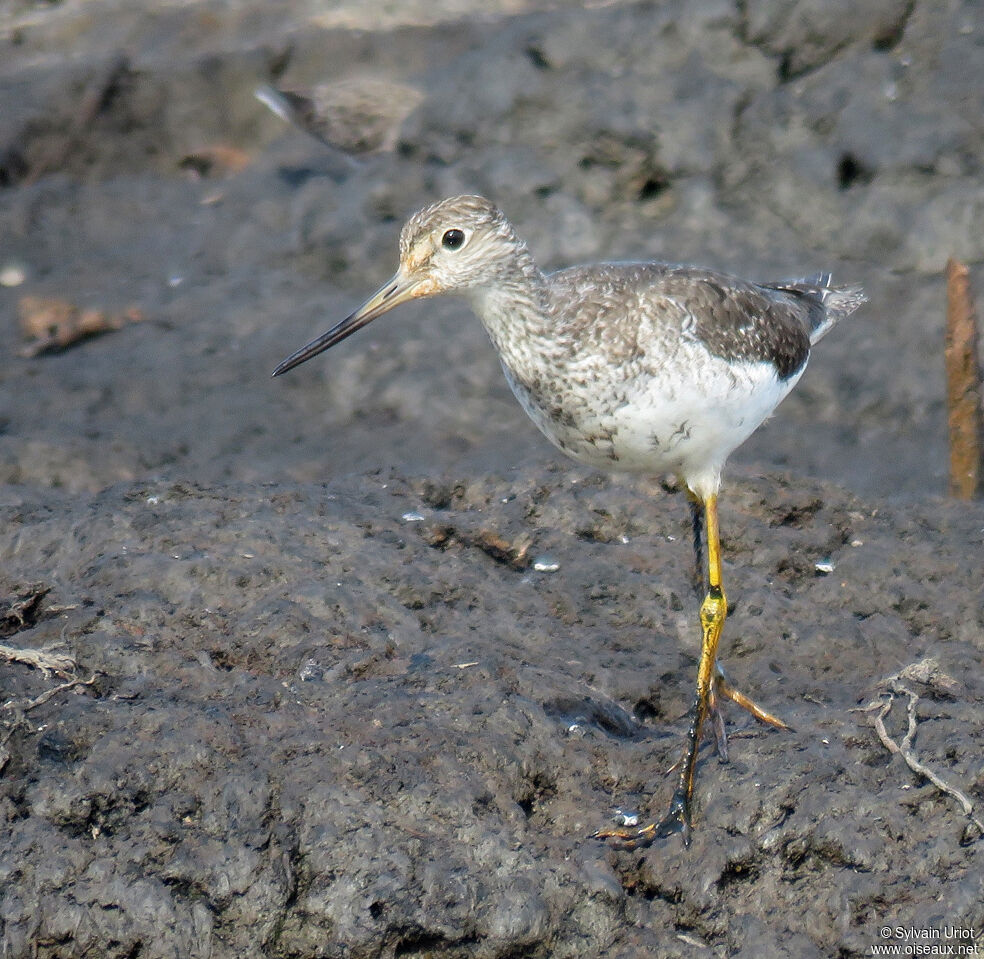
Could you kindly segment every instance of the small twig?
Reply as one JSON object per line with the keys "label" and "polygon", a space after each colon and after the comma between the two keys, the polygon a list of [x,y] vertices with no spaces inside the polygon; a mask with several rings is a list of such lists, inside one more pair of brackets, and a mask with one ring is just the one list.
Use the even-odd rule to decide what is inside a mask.
{"label": "small twig", "polygon": [[[978,830],[980,835],[984,835],[984,823],[974,815],[974,806],[965,793],[949,784],[936,773],[919,760],[914,751],[913,745],[918,723],[916,712],[916,705],[919,700],[918,695],[892,677],[887,695],[888,699],[882,702],[873,702],[857,710],[861,712],[871,712],[877,709],[878,713],[874,718],[874,728],[881,743],[889,752],[901,756],[912,772],[928,780],[941,792],[957,801],[968,818]],[[908,695],[907,713],[908,725],[906,733],[900,744],[895,742],[888,734],[884,721],[886,716],[890,712],[896,696],[902,694]]]}
{"label": "small twig", "polygon": [[79,686],[91,686],[96,682],[97,674],[93,673],[89,680],[73,679],[59,685],[49,690],[19,707],[22,712],[26,712],[37,707],[45,703],[60,692]]}
{"label": "small twig", "polygon": [[980,492],[984,462],[984,412],[982,408],[982,382],[978,354],[978,329],[966,266],[951,257],[946,266],[947,306],[945,349],[950,455],[950,496],[965,500],[973,499]]}
{"label": "small twig", "polygon": [[66,678],[77,663],[69,656],[60,654],[48,653],[42,650],[29,648],[18,648],[0,644],[0,656],[11,662],[20,662],[40,669],[46,679],[53,672]]}

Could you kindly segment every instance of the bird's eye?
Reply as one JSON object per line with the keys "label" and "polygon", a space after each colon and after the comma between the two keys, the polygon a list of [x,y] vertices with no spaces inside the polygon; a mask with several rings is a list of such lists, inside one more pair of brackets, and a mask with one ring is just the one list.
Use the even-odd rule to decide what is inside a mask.
{"label": "bird's eye", "polygon": [[449,251],[456,251],[462,247],[466,239],[465,234],[461,229],[449,229],[443,234],[442,241],[442,246]]}

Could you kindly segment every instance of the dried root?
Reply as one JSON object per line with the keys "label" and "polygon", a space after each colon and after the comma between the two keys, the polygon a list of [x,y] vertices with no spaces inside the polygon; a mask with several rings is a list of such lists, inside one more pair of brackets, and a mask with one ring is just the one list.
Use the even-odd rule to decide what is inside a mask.
{"label": "dried root", "polygon": [[[905,684],[904,680],[921,682],[940,692],[951,695],[957,686],[956,682],[939,669],[939,664],[934,660],[928,659],[912,665],[882,682],[885,689],[884,698],[853,711],[869,713],[875,713],[873,724],[880,742],[890,753],[900,755],[912,772],[933,784],[937,790],[955,800],[977,832],[977,839],[984,835],[984,824],[974,813],[974,805],[963,791],[951,785],[919,759],[915,752],[914,741],[918,724],[916,707],[920,697]],[[893,740],[887,732],[885,720],[898,696],[908,697],[907,710],[908,728],[900,744]]]}

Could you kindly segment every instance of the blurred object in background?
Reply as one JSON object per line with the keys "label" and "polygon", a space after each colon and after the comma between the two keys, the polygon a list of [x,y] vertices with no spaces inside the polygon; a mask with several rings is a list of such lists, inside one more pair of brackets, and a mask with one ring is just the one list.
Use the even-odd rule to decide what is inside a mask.
{"label": "blurred object in background", "polygon": [[363,79],[321,84],[308,91],[279,90],[267,85],[259,86],[255,92],[256,97],[277,115],[326,145],[354,156],[394,150],[402,123],[423,99],[423,94],[415,88],[382,80]]}

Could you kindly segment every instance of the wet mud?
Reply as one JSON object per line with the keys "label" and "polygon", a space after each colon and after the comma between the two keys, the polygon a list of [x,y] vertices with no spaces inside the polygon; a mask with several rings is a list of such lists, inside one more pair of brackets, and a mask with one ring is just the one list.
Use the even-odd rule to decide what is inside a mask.
{"label": "wet mud", "polygon": [[[879,1],[825,14],[823,3],[512,4],[494,8],[186,4],[153,8],[71,0],[42,7],[17,2],[0,12],[0,691],[0,955],[7,957],[766,957],[861,957],[902,930],[984,928],[983,812],[984,504],[947,501],[942,266],[954,254],[979,271],[984,48],[975,4]],[[495,196],[545,268],[598,259],[665,258],[771,278],[827,270],[866,287],[872,302],[823,340],[793,395],[732,461],[720,504],[729,616],[721,651],[732,681],[795,727],[781,733],[729,709],[730,763],[703,749],[694,840],[623,851],[586,838],[620,811],[658,817],[670,799],[699,647],[686,501],[668,482],[605,477],[563,461],[512,400],[480,325],[455,301],[405,307],[285,379],[268,379],[279,360],[345,314],[393,271],[403,216],[433,199],[465,190]],[[364,78],[417,90],[421,104],[370,154],[328,149],[277,119],[252,97],[260,82],[291,88]],[[18,323],[24,296],[142,320],[30,357]],[[879,716],[887,738],[921,762],[955,792],[947,795],[878,739]]]}

